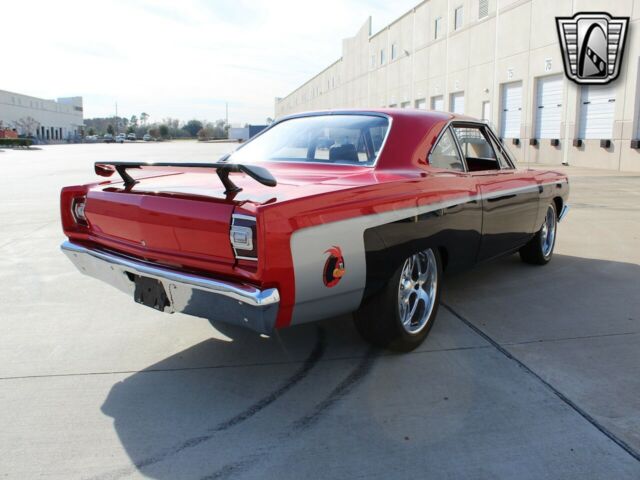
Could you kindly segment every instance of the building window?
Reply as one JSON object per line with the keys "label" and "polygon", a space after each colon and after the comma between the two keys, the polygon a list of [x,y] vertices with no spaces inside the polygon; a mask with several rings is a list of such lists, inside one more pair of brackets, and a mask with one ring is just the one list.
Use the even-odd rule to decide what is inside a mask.
{"label": "building window", "polygon": [[478,16],[480,20],[481,19],[488,16],[488,0],[480,0],[479,3],[479,12]]}
{"label": "building window", "polygon": [[431,110],[438,111],[443,111],[444,109],[444,99],[442,95],[437,96],[431,97]]}
{"label": "building window", "polygon": [[450,111],[456,114],[464,115],[465,110],[465,103],[464,92],[458,92],[450,94]]}
{"label": "building window", "polygon": [[426,99],[422,98],[415,101],[415,108],[421,110],[426,110]]}
{"label": "building window", "polygon": [[490,123],[491,119],[491,110],[490,103],[489,101],[485,101],[483,102],[482,103],[482,120],[488,123]]}
{"label": "building window", "polygon": [[400,105],[401,108],[406,109],[410,108],[411,104],[411,102],[409,101],[404,101],[406,102],[402,102]]}
{"label": "building window", "polygon": [[455,19],[454,28],[455,30],[459,30],[462,26],[463,22],[463,8],[464,7],[460,6],[455,9]]}
{"label": "building window", "polygon": [[442,17],[438,17],[435,19],[434,30],[434,39],[438,39],[440,37],[442,29]]}
{"label": "building window", "polygon": [[384,49],[381,49],[380,52],[380,63],[382,66],[385,62],[385,53]]}
{"label": "building window", "polygon": [[376,56],[377,55],[373,54],[371,56],[371,67],[374,68],[376,64]]}
{"label": "building window", "polygon": [[397,57],[397,46],[395,43],[391,45],[391,60],[395,60]]}

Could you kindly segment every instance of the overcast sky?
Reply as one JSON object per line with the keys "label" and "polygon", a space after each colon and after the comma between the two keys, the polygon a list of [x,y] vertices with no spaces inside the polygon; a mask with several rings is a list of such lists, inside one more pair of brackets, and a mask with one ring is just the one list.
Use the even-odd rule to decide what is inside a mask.
{"label": "overcast sky", "polygon": [[417,4],[419,0],[313,0],[251,0],[131,0],[93,2],[68,0],[48,1],[6,2],[2,6],[0,89],[46,98],[80,95],[84,97],[85,118],[113,115],[116,101],[119,114],[126,117],[146,111],[154,122],[170,116],[186,120],[193,118],[213,120],[224,117],[225,101],[229,102],[230,123],[260,123],[273,114],[274,97],[283,96],[340,57],[342,38],[353,36],[371,14],[375,32]]}

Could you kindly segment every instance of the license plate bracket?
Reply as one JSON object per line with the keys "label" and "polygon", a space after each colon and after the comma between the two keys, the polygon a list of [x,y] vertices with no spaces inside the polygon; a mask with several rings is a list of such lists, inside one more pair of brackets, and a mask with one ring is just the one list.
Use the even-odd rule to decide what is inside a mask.
{"label": "license plate bracket", "polygon": [[136,302],[155,309],[164,312],[166,308],[172,306],[163,284],[158,279],[135,275],[134,278],[135,287],[134,294],[134,299]]}

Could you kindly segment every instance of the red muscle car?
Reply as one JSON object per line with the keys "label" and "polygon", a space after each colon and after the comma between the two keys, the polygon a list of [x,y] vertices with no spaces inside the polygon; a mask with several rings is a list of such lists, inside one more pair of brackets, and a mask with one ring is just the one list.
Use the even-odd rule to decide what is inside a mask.
{"label": "red muscle car", "polygon": [[278,329],[354,311],[355,324],[365,339],[379,346],[405,351],[416,347],[428,335],[436,317],[444,272],[462,270],[496,257],[517,252],[525,262],[542,265],[552,259],[557,223],[567,213],[568,177],[558,172],[517,169],[507,149],[484,122],[448,113],[383,109],[316,112],[285,117],[232,153],[211,164],[168,163],[158,164],[116,162],[95,164],[96,174],[120,178],[61,190],[61,216],[67,240],[61,247],[81,272],[105,281],[133,296],[135,301],[165,312],[182,312],[241,325],[266,334]]}

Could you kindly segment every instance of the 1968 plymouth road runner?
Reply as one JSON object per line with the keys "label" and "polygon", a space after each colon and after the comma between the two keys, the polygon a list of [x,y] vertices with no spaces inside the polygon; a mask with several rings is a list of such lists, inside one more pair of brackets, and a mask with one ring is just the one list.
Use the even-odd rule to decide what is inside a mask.
{"label": "1968 plymouth road runner", "polygon": [[267,334],[277,329],[353,312],[357,329],[370,343],[406,352],[420,344],[431,329],[437,313],[444,273],[464,269],[498,256],[518,252],[524,262],[540,265],[547,263],[553,254],[557,225],[567,211],[568,177],[558,172],[517,169],[509,153],[486,123],[447,113],[410,110],[379,109],[318,112],[285,117],[228,156],[209,164],[170,163],[154,164],[116,162],[95,164],[96,174],[115,178],[99,183],[63,188],[61,195],[62,225],[68,239],[61,248],[81,272],[107,282],[129,294],[139,303],[166,312],[180,312],[242,325]]}

